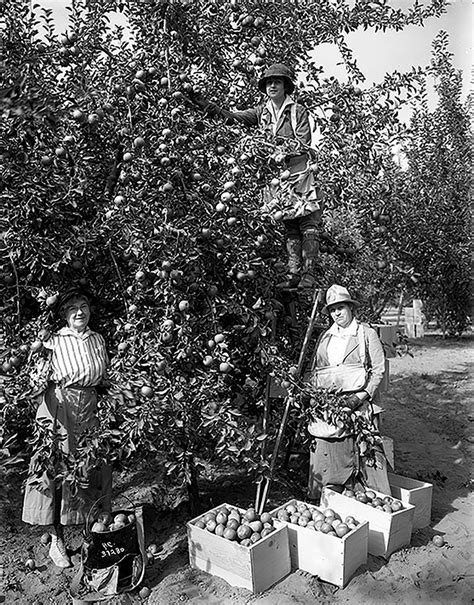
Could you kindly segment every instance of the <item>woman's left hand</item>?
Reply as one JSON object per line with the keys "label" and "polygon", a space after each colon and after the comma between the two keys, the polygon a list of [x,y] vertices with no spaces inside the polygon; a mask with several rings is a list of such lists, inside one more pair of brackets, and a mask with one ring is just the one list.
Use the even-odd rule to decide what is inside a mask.
{"label": "woman's left hand", "polygon": [[359,397],[355,393],[347,396],[344,399],[342,406],[349,409],[350,411],[354,411],[356,410],[362,405],[363,401],[364,400]]}

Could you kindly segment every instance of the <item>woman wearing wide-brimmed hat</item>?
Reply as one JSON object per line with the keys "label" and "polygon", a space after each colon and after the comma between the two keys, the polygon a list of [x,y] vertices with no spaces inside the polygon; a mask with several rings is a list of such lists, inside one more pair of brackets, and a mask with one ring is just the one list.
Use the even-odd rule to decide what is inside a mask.
{"label": "woman wearing wide-brimmed hat", "polygon": [[23,507],[23,521],[30,524],[47,526],[51,535],[51,542],[49,554],[55,565],[62,568],[72,566],[64,541],[63,526],[83,524],[91,505],[99,498],[105,497],[102,504],[107,507],[111,492],[112,482],[110,466],[94,465],[85,469],[80,485],[74,490],[64,476],[58,478],[72,461],[87,432],[98,426],[96,388],[103,380],[109,362],[103,337],[89,328],[90,311],[90,295],[77,288],[72,288],[63,293],[58,299],[57,312],[67,324],[44,341],[46,371],[43,376],[47,381],[42,391],[36,417],[35,451],[30,462]]}
{"label": "woman wearing wide-brimmed hat", "polygon": [[[374,412],[381,410],[376,404],[377,392],[385,374],[385,358],[383,347],[375,330],[355,318],[355,310],[359,305],[345,287],[335,284],[327,290],[324,312],[328,314],[333,323],[319,338],[311,361],[310,381],[313,386],[338,394],[342,405],[348,410],[365,416],[371,425],[374,433],[378,433],[374,420]],[[323,486],[330,486],[338,491],[365,482],[385,493],[390,493],[382,452],[378,452],[378,466],[374,468],[363,465],[356,443],[356,436],[345,427],[333,425],[315,417],[308,427],[316,442],[316,450],[310,454],[309,497],[316,498]]]}
{"label": "woman wearing wide-brimmed hat", "polygon": [[322,206],[322,196],[311,168],[311,156],[310,147],[312,135],[308,112],[303,106],[295,101],[291,96],[295,88],[293,76],[289,68],[285,64],[275,63],[268,68],[258,82],[258,89],[267,96],[266,101],[248,110],[232,111],[225,110],[197,95],[191,95],[192,99],[210,115],[220,115],[229,122],[237,121],[249,126],[258,126],[276,145],[291,142],[295,143],[293,150],[286,150],[283,159],[284,167],[289,171],[289,178],[278,185],[267,185],[264,195],[265,202],[276,201],[281,212],[286,231],[286,244],[288,256],[288,277],[278,287],[286,289],[293,288],[306,289],[315,287],[315,270],[318,253],[319,230]]}

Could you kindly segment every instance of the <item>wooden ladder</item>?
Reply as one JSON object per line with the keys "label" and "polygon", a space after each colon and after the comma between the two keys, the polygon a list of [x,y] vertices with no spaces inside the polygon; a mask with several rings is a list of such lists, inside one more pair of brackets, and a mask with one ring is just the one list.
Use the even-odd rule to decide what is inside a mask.
{"label": "wooden ladder", "polygon": [[[256,488],[255,509],[260,514],[263,512],[267,502],[271,485],[274,477],[279,452],[283,438],[288,422],[290,411],[295,399],[294,393],[290,389],[284,400],[284,409],[270,461],[268,475],[259,477]],[[324,289],[319,289],[314,292],[311,314],[299,355],[297,367],[294,377],[296,381],[301,377],[306,357],[317,317],[320,310],[321,304],[324,299]],[[268,427],[270,400],[270,377],[267,377],[264,405],[263,426],[263,431],[266,436]],[[265,440],[262,444],[262,458],[264,457],[265,451]]]}

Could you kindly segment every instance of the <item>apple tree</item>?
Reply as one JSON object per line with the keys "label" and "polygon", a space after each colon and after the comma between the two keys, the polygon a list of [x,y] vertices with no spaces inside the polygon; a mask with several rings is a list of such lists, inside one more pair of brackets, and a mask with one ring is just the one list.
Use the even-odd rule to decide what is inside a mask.
{"label": "apple tree", "polygon": [[[424,8],[417,3],[404,13],[383,2],[295,2],[148,0],[140,3],[110,0],[72,2],[68,30],[57,37],[51,12],[32,3],[8,1],[1,4],[5,35],[1,80],[2,206],[6,211],[2,232],[2,381],[6,399],[1,410],[7,433],[19,435],[15,454],[23,450],[24,438],[31,434],[35,403],[29,394],[30,377],[42,347],[43,329],[57,327],[54,310],[59,290],[74,282],[94,292],[94,326],[106,336],[111,356],[108,387],[101,396],[101,431],[88,440],[68,477],[80,476],[81,467],[94,458],[119,463],[157,456],[164,459],[170,475],[195,497],[202,462],[212,460],[254,470],[259,466],[260,443],[272,437],[262,433],[260,421],[268,372],[280,380],[290,377],[297,350],[285,322],[275,286],[284,270],[283,229],[277,213],[262,213],[261,192],[266,181],[283,178],[277,148],[256,132],[206,116],[191,101],[195,91],[228,108],[246,107],[259,101],[256,84],[266,66],[277,61],[291,65],[303,77],[298,97],[314,114],[323,137],[313,166],[327,198],[322,238],[320,283],[324,288],[337,279],[369,302],[365,314],[377,318],[387,296],[409,270],[396,255],[388,209],[397,203],[389,184],[396,171],[389,148],[401,133],[397,108],[417,92],[421,73],[391,74],[381,84],[361,90],[364,78],[344,38],[357,28],[399,29],[443,12],[444,2],[434,1]],[[348,82],[323,77],[317,61],[308,54],[323,41],[337,44],[347,66]],[[303,331],[308,309],[303,305],[300,312]]]}
{"label": "apple tree", "polygon": [[414,114],[411,124],[411,132],[405,147],[408,163],[402,194],[403,203],[398,223],[401,247],[407,260],[415,268],[418,278],[412,290],[414,295],[424,300],[427,313],[436,319],[444,334],[457,335],[466,328],[471,311],[470,292],[471,259],[470,242],[470,199],[472,183],[472,139],[468,110],[461,102],[461,74],[452,66],[452,57],[447,48],[449,40],[447,34],[443,32],[433,41],[433,53],[429,74],[434,80],[438,101],[437,107],[432,112],[425,101]]}

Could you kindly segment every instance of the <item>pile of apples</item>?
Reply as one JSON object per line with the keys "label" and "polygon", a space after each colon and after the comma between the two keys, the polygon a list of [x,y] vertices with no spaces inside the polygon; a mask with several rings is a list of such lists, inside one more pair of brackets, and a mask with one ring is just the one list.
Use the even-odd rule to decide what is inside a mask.
{"label": "pile of apples", "polygon": [[135,515],[133,514],[118,513],[114,515],[109,512],[101,512],[98,516],[94,523],[92,524],[91,531],[95,533],[99,533],[112,532],[121,529],[127,525],[135,523]]}
{"label": "pile of apples", "polygon": [[378,496],[373,490],[357,491],[349,489],[344,489],[343,495],[353,498],[376,509],[391,513],[397,512],[404,509],[403,505],[400,501],[389,496]]}
{"label": "pile of apples", "polygon": [[194,523],[195,526],[208,531],[231,541],[238,541],[240,545],[248,547],[262,539],[274,531],[273,518],[269,513],[258,514],[254,508],[249,508],[243,512],[234,507],[227,506],[223,506],[214,512],[208,512]]}
{"label": "pile of apples", "polygon": [[341,538],[357,527],[359,523],[354,517],[348,516],[343,520],[334,510],[330,509],[323,510],[308,505],[304,503],[298,504],[289,504],[277,511],[277,518],[281,521],[294,524],[337,537]]}

